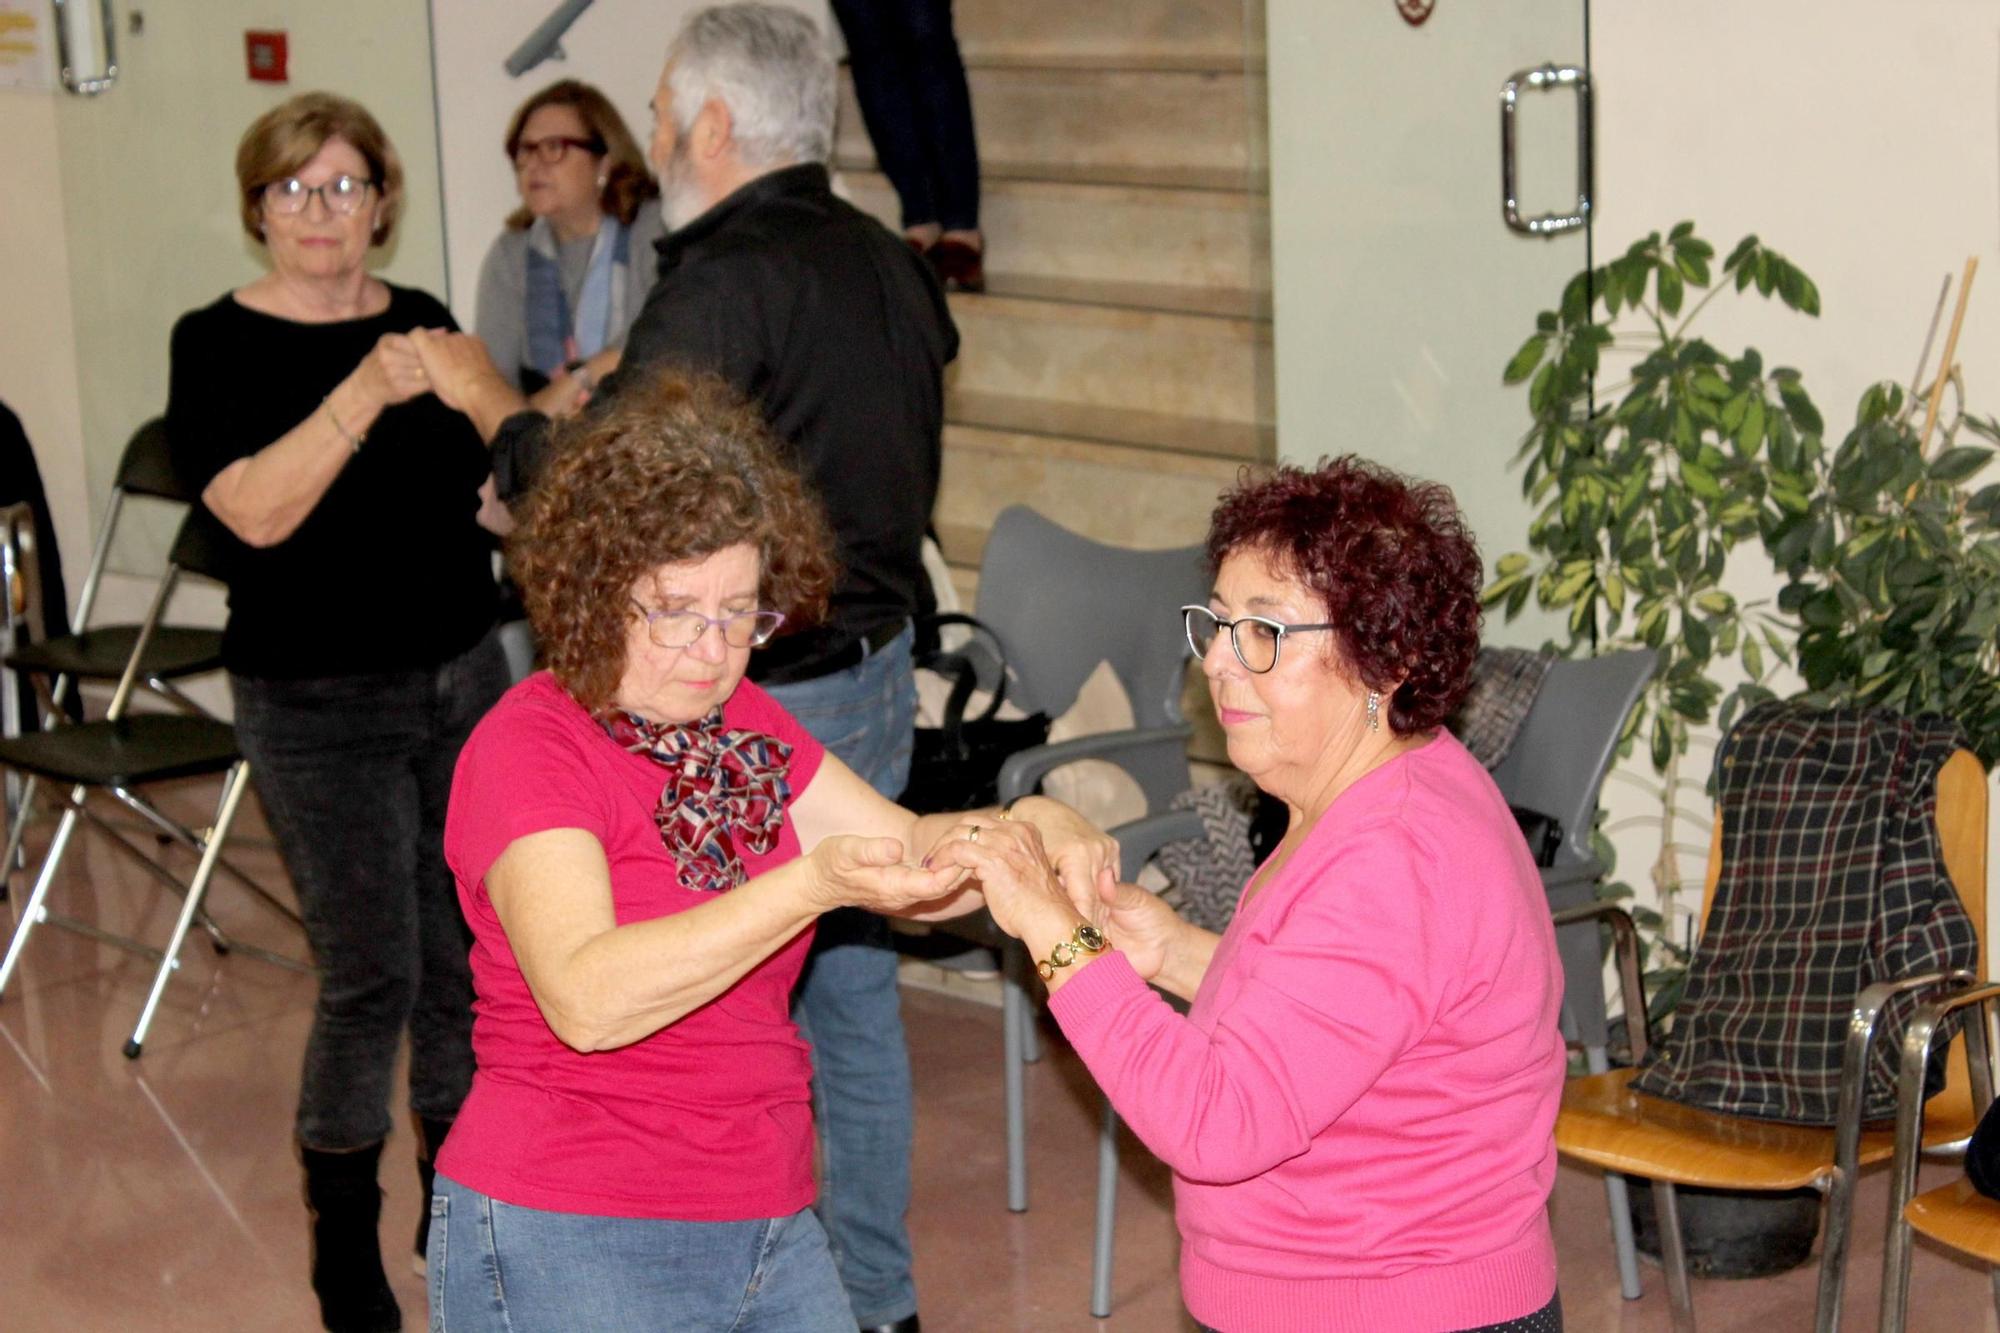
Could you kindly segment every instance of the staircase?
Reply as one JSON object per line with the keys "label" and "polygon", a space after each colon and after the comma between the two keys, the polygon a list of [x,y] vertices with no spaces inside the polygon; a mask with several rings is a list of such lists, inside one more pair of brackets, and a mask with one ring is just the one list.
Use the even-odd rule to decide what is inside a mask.
{"label": "staircase", "polygon": [[[1200,541],[1216,496],[1246,465],[1274,457],[1262,0],[955,0],[956,25],[969,79],[981,157],[988,292],[950,296],[963,347],[948,382],[943,477],[935,521],[961,593],[970,602],[986,533],[1001,508],[1021,502],[1101,541],[1147,548]],[[875,161],[849,82],[845,87],[835,161],[856,204],[899,230],[897,199]]]}

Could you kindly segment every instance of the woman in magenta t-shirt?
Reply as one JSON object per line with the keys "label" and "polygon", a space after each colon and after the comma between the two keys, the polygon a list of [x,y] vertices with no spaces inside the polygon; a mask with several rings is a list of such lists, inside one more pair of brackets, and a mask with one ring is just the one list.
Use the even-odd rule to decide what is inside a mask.
{"label": "woman in magenta t-shirt", "polygon": [[[1208,606],[1182,610],[1235,765],[1289,807],[1288,832],[1247,885],[1228,929],[1219,936],[1185,922],[1137,886],[1084,881],[1037,860],[1031,841],[1002,825],[976,843],[954,842],[935,857],[979,872],[994,918],[1043,960],[1053,1013],[1118,1112],[1174,1171],[1182,1292],[1195,1318],[1226,1333],[1558,1332],[1562,1323],[1546,1205],[1557,1165],[1552,1134],[1566,1063],[1557,1021],[1562,982],[1546,900],[1516,823],[1487,773],[1441,725],[1466,690],[1478,644],[1481,565],[1448,491],[1348,458],[1247,483],[1222,499],[1207,544],[1216,579]],[[1148,981],[1192,1002],[1184,1017],[1151,991]],[[1099,919],[1117,948],[1090,934],[1084,913]]]}
{"label": "woman in magenta t-shirt", "polygon": [[[501,1328],[844,1330],[856,1326],[814,1214],[809,1053],[787,1012],[816,916],[840,905],[941,918],[977,905],[961,869],[912,862],[952,832],[998,815],[916,817],[878,795],[744,675],[752,648],[823,607],[832,572],[826,527],[754,412],[716,381],[668,378],[574,424],[528,504],[510,558],[549,667],[504,696],[464,746],[452,792],[444,846],[473,935],[476,1079],[438,1160],[428,1266],[434,1325],[454,1331]],[[1110,864],[1116,847],[1060,804],[1035,799],[1017,810],[1081,876]]]}

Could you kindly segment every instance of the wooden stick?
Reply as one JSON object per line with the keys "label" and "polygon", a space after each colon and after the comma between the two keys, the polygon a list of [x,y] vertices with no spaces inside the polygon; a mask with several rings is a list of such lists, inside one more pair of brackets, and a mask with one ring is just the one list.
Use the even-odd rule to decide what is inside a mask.
{"label": "wooden stick", "polygon": [[1898,418],[1899,422],[1907,421],[1914,411],[1916,399],[1920,394],[1929,358],[1951,289],[1951,279],[1948,271],[1941,281],[1941,287],[1921,350],[1918,365],[1912,375],[1908,400]]}
{"label": "wooden stick", "polygon": [[1960,284],[1959,293],[1937,376],[1932,389],[1924,427],[1920,440],[1920,454],[1927,454],[1931,438],[1939,415],[1944,387],[1949,378],[1957,344],[1968,302],[1970,288],[1976,273],[1978,261],[1976,255],[1968,257]]}

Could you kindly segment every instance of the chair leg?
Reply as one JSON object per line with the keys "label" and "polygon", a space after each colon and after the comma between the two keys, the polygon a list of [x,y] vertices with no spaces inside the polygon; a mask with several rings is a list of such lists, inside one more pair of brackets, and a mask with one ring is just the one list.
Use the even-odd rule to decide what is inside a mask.
{"label": "chair leg", "polygon": [[1092,1289],[1090,1311],[1094,1318],[1108,1318],[1111,1312],[1112,1267],[1118,1183],[1118,1136],[1120,1119],[1107,1096],[1103,1101],[1102,1117],[1098,1139],[1098,1169],[1093,1251]]}
{"label": "chair leg", "polygon": [[1822,1186],[1826,1194],[1825,1235],[1819,1269],[1815,1327],[1816,1333],[1838,1333],[1844,1292],[1844,1279],[1851,1231],[1853,1182],[1849,1174],[1837,1168]]}
{"label": "chair leg", "polygon": [[1025,1152],[1024,1055],[1025,1030],[1028,1022],[1028,1002],[1020,974],[1022,969],[1022,950],[1008,949],[1003,951],[1002,1003],[1003,1014],[1007,1176],[1007,1208],[1014,1213],[1026,1212],[1028,1206]]}
{"label": "chair leg", "polygon": [[42,918],[45,910],[44,903],[66,846],[79,818],[77,809],[73,806],[64,813],[41,867],[4,959],[0,961],[0,994],[4,991],[15,970],[29,935]]}
{"label": "chair leg", "polygon": [[151,990],[130,1038],[122,1048],[127,1059],[136,1059],[141,1053],[146,1034],[155,1015],[169,978],[179,966],[179,952],[192,925],[220,857],[220,851],[248,780],[248,765],[240,760],[230,771],[214,826],[207,836],[202,854],[153,982]]}
{"label": "chair leg", "polygon": [[1693,1333],[1695,1327],[1684,1239],[1680,1224],[1675,1187],[1669,1181],[1655,1180],[1652,1186],[1669,1297],[1671,1326],[1678,1333]]}
{"label": "chair leg", "polygon": [[1021,1041],[1020,1048],[1023,1064],[1038,1064],[1042,1054],[1030,977],[1034,967],[1025,947],[1017,941],[1011,941],[1010,950],[1016,957],[1017,971],[1005,974],[1015,979],[1021,1002],[1021,1013],[1023,1020],[1020,1030]]}
{"label": "chair leg", "polygon": [[21,787],[18,804],[14,809],[9,828],[4,857],[0,857],[0,881],[10,880],[20,855],[26,826],[31,816],[38,780],[32,775],[27,775]]}
{"label": "chair leg", "polygon": [[[1606,1172],[1604,1182],[1622,1297],[1628,1301],[1639,1300],[1643,1291],[1639,1274],[1637,1254],[1629,1204],[1627,1180],[1621,1173]],[[1592,1074],[1605,1073],[1610,1067],[1606,1048],[1600,1045],[1585,1047],[1586,1068]]]}

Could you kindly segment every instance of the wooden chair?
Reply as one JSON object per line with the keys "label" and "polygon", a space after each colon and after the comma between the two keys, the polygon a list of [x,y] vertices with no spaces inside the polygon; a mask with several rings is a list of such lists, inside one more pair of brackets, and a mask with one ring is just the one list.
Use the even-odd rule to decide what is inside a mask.
{"label": "wooden chair", "polygon": [[[1637,1093],[1627,1087],[1637,1071],[1628,1069],[1573,1079],[1566,1085],[1556,1127],[1557,1149],[1562,1156],[1652,1181],[1674,1328],[1691,1330],[1695,1324],[1674,1187],[1691,1186],[1767,1192],[1816,1187],[1828,1200],[1814,1326],[1823,1333],[1837,1330],[1855,1180],[1861,1168],[1893,1157],[1896,1135],[1886,1130],[1863,1131],[1859,1115],[1868,1050],[1882,1005],[1898,993],[1970,980],[1961,973],[1924,975],[1868,986],[1855,1000],[1845,1044],[1837,1127],[1810,1128],[1717,1113]],[[1938,777],[1937,820],[1947,871],[1980,935],[1983,958],[1986,918],[1986,776],[1975,755],[1961,750],[1946,763]],[[1613,926],[1628,1030],[1636,1062],[1648,1049],[1634,935],[1629,917],[1613,906],[1599,905],[1557,914],[1558,923],[1598,918]],[[1947,1086],[1929,1103],[1920,1141],[1930,1147],[1965,1139],[1976,1122],[1963,1040],[1949,1052]],[[1720,877],[1722,833],[1718,816],[1709,857],[1702,914],[1704,925]]]}
{"label": "wooden chair", "polygon": [[1984,980],[1919,1009],[1905,1033],[1900,1062],[1894,1160],[1892,1165],[1879,1327],[1882,1333],[1902,1333],[1905,1323],[1913,1231],[1989,1266],[1996,1310],[2000,1310],[2000,1202],[1977,1193],[1964,1176],[1913,1199],[1921,1145],[1935,1141],[1921,1089],[1938,1027],[1951,1012],[1971,1007],[1957,1051],[1968,1056],[1975,1121],[1993,1102],[1993,1078],[1987,1025],[2000,994],[2000,983]]}

